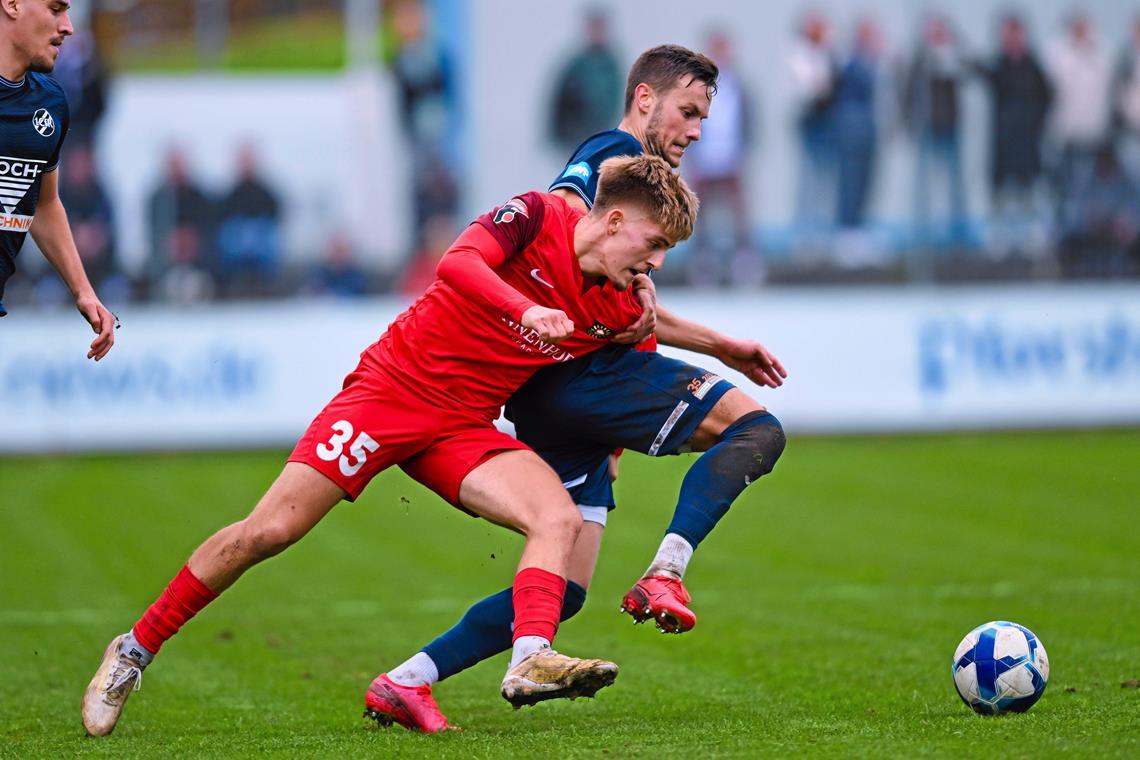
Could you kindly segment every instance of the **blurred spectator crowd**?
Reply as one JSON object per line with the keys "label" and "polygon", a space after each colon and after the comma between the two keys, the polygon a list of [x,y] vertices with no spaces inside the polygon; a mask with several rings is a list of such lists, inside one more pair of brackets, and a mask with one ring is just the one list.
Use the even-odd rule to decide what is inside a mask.
{"label": "blurred spectator crowd", "polygon": [[[758,225],[749,216],[749,155],[757,140],[756,72],[742,70],[734,58],[730,31],[713,30],[702,47],[721,67],[719,89],[699,143],[690,148],[682,168],[703,202],[694,242],[682,250],[686,266],[660,273],[685,284],[753,286],[766,280],[789,282],[1119,277],[1140,277],[1140,15],[1136,16],[1126,44],[1117,55],[1101,44],[1089,16],[1079,10],[1069,15],[1059,38],[1043,52],[1035,47],[1026,20],[1011,11],[998,20],[996,51],[976,53],[946,15],[928,11],[913,45],[893,53],[873,16],[858,18],[848,41],[839,41],[831,18],[819,12],[804,13],[782,64],[794,101],[794,128],[798,150],[793,220],[790,225]],[[584,36],[588,44],[569,58],[555,83],[549,133],[552,144],[567,156],[580,139],[618,123],[622,67],[606,32],[606,16],[595,10],[586,15]],[[914,158],[909,211],[902,219],[879,219],[869,212],[885,160],[884,141],[905,138]],[[963,147],[965,90],[977,86],[989,97],[986,182],[968,182]],[[989,198],[970,198],[970,186],[986,185]],[[970,214],[985,206],[988,214]]]}
{"label": "blurred spectator crowd", "polygon": [[[1140,275],[1140,17],[1135,18],[1128,42],[1116,58],[1100,43],[1090,18],[1079,10],[1068,17],[1062,36],[1042,54],[1035,48],[1024,18],[1011,13],[999,19],[998,49],[989,55],[974,54],[946,15],[928,13],[912,54],[889,56],[881,31],[871,18],[859,20],[847,51],[836,44],[829,19],[817,13],[805,16],[788,63],[798,98],[797,128],[801,155],[793,247],[801,253],[824,255],[840,267],[901,266],[910,279],[954,278],[953,270],[1015,276],[1111,277]],[[867,216],[882,136],[896,129],[906,135],[914,149],[913,210],[905,230],[876,230]],[[972,219],[967,189],[962,150],[963,90],[974,82],[984,87],[990,103],[988,146],[989,216]],[[889,252],[900,247],[905,254],[892,262]]]}
{"label": "blurred spectator crowd", "polygon": [[[764,283],[1140,277],[1140,15],[1136,16],[1122,50],[1108,50],[1087,14],[1073,12],[1055,42],[1039,49],[1023,17],[1010,13],[997,20],[997,49],[979,54],[945,14],[927,13],[914,43],[891,49],[873,17],[857,19],[847,40],[840,40],[830,17],[813,11],[802,16],[777,68],[794,100],[795,180],[792,222],[767,226],[750,217],[750,160],[763,114],[759,75],[736,62],[731,30],[710,31],[702,48],[722,67],[715,107],[681,168],[703,201],[696,237],[678,253],[682,265],[661,272],[674,281],[703,286],[755,286]],[[146,266],[125,271],[117,255],[112,204],[99,176],[94,148],[107,97],[108,71],[91,36],[80,33],[66,44],[55,75],[66,88],[71,106],[71,129],[61,166],[61,192],[87,272],[108,302],[160,300],[182,303],[311,294],[351,297],[393,290],[415,296],[431,283],[438,260],[459,229],[463,175],[457,69],[421,0],[397,0],[383,5],[382,60],[394,86],[412,187],[410,246],[398,271],[384,271],[358,259],[345,232],[329,229],[324,249],[299,264],[283,257],[283,200],[263,173],[253,141],[237,148],[233,184],[221,194],[205,192],[184,152],[172,147],[146,204]],[[585,137],[619,123],[626,64],[610,37],[606,12],[592,9],[583,20],[582,45],[554,66],[545,121],[551,148],[566,157]],[[899,221],[871,214],[886,140],[906,139],[913,158],[909,212]],[[987,176],[970,178],[963,151],[964,92],[978,87],[988,96]],[[59,305],[68,301],[54,276],[14,278],[9,299]],[[986,197],[969,197],[984,186]]]}

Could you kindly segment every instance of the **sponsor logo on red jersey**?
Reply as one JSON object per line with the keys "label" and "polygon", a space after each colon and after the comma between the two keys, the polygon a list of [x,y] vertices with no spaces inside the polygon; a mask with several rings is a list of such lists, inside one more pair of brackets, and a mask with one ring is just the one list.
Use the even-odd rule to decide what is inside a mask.
{"label": "sponsor logo on red jersey", "polygon": [[609,338],[614,334],[614,330],[599,321],[595,321],[586,331],[587,335],[593,338],[601,340],[605,340]]}
{"label": "sponsor logo on red jersey", "polygon": [[515,215],[519,214],[526,218],[529,218],[527,204],[519,198],[513,198],[499,208],[496,212],[493,219],[495,224],[504,223],[510,223],[515,219]]}
{"label": "sponsor logo on red jersey", "polygon": [[536,352],[548,357],[555,362],[562,362],[571,360],[575,358],[574,354],[554,344],[542,340],[534,329],[526,327],[508,317],[503,317],[502,321],[506,324],[509,330],[515,337],[515,343],[527,353]]}

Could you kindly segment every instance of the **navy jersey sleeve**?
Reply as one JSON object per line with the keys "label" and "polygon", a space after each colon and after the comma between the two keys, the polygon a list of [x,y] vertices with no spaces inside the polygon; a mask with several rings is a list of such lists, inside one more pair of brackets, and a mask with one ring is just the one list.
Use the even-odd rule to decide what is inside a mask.
{"label": "navy jersey sleeve", "polygon": [[614,129],[591,136],[577,148],[565,168],[549,187],[551,191],[560,188],[567,188],[576,192],[585,201],[587,208],[592,208],[597,188],[599,167],[606,159],[616,156],[641,155],[643,151],[640,142],[630,134],[621,130]]}
{"label": "navy jersey sleeve", "polygon": [[533,191],[511,199],[492,211],[477,218],[474,222],[484,228],[498,241],[504,252],[508,256],[522,251],[536,239],[543,226],[546,208],[541,195]]}

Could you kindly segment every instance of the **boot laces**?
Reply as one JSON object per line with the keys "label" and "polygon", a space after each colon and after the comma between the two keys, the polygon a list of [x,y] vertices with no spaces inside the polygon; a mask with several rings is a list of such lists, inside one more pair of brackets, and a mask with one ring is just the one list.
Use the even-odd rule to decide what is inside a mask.
{"label": "boot laces", "polygon": [[125,658],[120,656],[115,666],[111,671],[108,678],[109,683],[105,690],[107,700],[112,703],[123,699],[130,690],[137,691],[141,689],[142,669],[132,664]]}

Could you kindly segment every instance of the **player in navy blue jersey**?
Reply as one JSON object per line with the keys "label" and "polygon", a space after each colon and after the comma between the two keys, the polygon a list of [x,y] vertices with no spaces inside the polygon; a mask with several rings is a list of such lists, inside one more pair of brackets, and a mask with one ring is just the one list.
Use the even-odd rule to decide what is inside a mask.
{"label": "player in navy blue jersey", "polygon": [[83,268],[58,192],[58,163],[69,120],[68,106],[61,85],[46,75],[52,71],[64,39],[72,34],[68,0],[0,0],[0,201],[0,318],[7,313],[2,302],[5,283],[15,272],[15,261],[28,232],[72,292],[77,307],[97,335],[86,356],[99,361],[113,347],[115,318],[98,299]]}
{"label": "player in navy blue jersey", "polygon": [[[519,436],[556,470],[582,512],[584,523],[573,550],[562,612],[563,621],[581,609],[596,562],[608,510],[614,508],[610,456],[615,448],[627,448],[655,456],[703,450],[685,477],[672,522],[649,569],[624,598],[621,607],[638,621],[653,619],[662,630],[680,633],[696,623],[682,578],[693,551],[748,484],[771,471],[784,448],[784,433],[777,419],[756,402],[716,374],[654,352],[653,329],[660,342],[714,356],[759,384],[778,388],[786,374],[780,362],[758,342],[732,339],[656,306],[656,318],[622,336],[642,350],[610,344],[593,355],[541,370],[514,395],[506,408]],[[592,207],[600,162],[613,156],[653,152],[677,168],[689,144],[698,139],[715,90],[717,68],[709,58],[678,46],[661,46],[644,52],[631,68],[627,85],[625,114],[618,128],[594,135],[581,144],[549,189],[581,209]],[[430,685],[511,647],[512,591],[508,588],[473,605],[455,626],[389,673],[401,723],[428,732],[443,722]],[[597,323],[586,328],[604,336],[608,327]]]}

